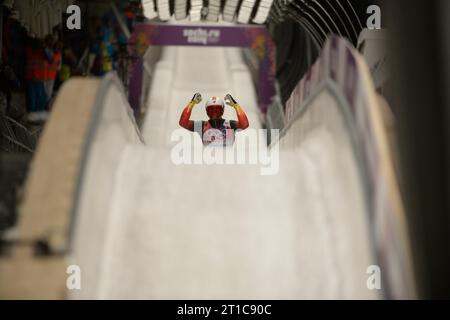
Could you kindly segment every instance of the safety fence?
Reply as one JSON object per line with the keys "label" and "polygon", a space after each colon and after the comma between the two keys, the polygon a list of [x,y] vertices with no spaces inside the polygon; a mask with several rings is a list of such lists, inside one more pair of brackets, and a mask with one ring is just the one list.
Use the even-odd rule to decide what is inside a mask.
{"label": "safety fence", "polygon": [[28,129],[26,126],[15,120],[7,116],[0,116],[0,150],[4,152],[12,153],[19,152],[29,153],[33,153],[36,147],[42,128],[38,127],[33,130]]}

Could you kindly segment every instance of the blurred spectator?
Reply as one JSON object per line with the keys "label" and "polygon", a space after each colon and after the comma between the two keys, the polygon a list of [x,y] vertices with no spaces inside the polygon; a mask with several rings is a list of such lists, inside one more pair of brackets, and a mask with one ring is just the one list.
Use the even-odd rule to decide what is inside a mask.
{"label": "blurred spectator", "polygon": [[134,29],[134,24],[136,17],[135,10],[132,5],[132,4],[128,2],[125,7],[125,11],[124,13],[126,20],[127,26],[130,32],[132,33]]}
{"label": "blurred spectator", "polygon": [[21,81],[24,79],[25,71],[25,49],[27,41],[28,36],[26,31],[19,22],[13,19],[8,15],[9,16],[5,20],[3,24],[3,32],[2,55],[2,60],[4,64],[6,64],[12,68],[15,74]]}
{"label": "blurred spectator", "polygon": [[45,66],[45,70],[43,82],[47,98],[47,103],[50,98],[49,91],[51,91],[51,81],[49,80],[50,72],[50,67],[53,61],[54,54],[53,51],[53,43],[54,41],[52,36],[51,35],[47,35],[44,40],[44,48]]}
{"label": "blurred spectator", "polygon": [[62,63],[61,70],[59,74],[59,81],[60,83],[64,82],[69,79],[72,75],[72,71],[76,68],[77,63],[77,59],[71,47],[65,46],[64,47],[62,51]]}
{"label": "blurred spectator", "polygon": [[44,81],[46,78],[46,68],[47,60],[42,40],[29,37],[26,49],[26,67],[25,78],[27,82],[27,110],[29,113],[29,120],[33,121],[42,120],[43,116],[45,117],[45,113],[47,104],[47,96],[45,90]]}
{"label": "blurred spectator", "polygon": [[61,69],[62,55],[61,48],[62,50],[62,45],[59,41],[55,43],[51,36],[46,39],[46,47],[45,49],[47,61],[46,62],[46,72],[45,76],[44,85],[47,97],[47,103],[51,100],[53,96],[55,81],[57,79],[58,73]]}
{"label": "blurred spectator", "polygon": [[9,114],[11,110],[11,104],[12,94],[13,90],[17,90],[20,86],[20,82],[10,67],[1,63],[0,64],[0,112],[2,113]]}
{"label": "blurred spectator", "polygon": [[98,76],[102,76],[108,72],[113,71],[113,58],[115,54],[115,50],[114,46],[115,42],[115,34],[113,31],[114,18],[108,12],[101,20],[97,18],[94,27],[94,36],[93,41],[91,47],[91,55],[90,72],[94,75]]}

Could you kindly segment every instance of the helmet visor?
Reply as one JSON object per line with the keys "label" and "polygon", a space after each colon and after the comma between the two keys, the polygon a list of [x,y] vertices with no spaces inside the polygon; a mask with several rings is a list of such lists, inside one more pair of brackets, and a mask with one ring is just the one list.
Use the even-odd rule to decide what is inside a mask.
{"label": "helmet visor", "polygon": [[209,117],[215,119],[220,118],[223,114],[223,106],[219,105],[211,105],[207,107],[207,113]]}

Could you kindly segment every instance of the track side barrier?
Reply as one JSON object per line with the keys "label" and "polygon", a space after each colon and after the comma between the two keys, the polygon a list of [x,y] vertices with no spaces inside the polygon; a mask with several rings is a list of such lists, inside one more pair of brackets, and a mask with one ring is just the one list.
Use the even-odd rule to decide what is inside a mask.
{"label": "track side barrier", "polygon": [[[106,225],[108,217],[109,196],[111,195],[114,178],[111,174],[121,159],[117,155],[129,144],[142,144],[143,140],[138,129],[131,109],[128,104],[122,85],[116,75],[112,73],[101,79],[73,78],[64,85],[55,102],[52,112],[39,142],[37,150],[31,164],[23,201],[20,207],[20,220],[18,224],[18,232],[21,243],[31,245],[21,245],[14,249],[14,257],[0,262],[0,281],[7,292],[0,291],[0,296],[6,294],[8,298],[55,299],[65,298],[66,292],[67,268],[76,242],[83,242],[83,236],[89,236],[90,243],[82,243],[83,248],[89,248],[88,253],[84,253],[82,257],[87,257],[97,249],[96,244],[101,242],[102,232],[99,228],[83,228],[89,235],[76,233],[76,226],[84,223],[91,224],[93,218],[100,225]],[[48,257],[35,258],[37,243],[46,248]],[[93,148],[94,144],[106,140],[106,144]],[[89,185],[97,185],[96,190],[87,189]],[[97,179],[97,184],[88,183],[93,179]],[[89,281],[89,275],[83,275],[83,279]]]}
{"label": "track side barrier", "polygon": [[292,125],[301,117],[306,114],[311,101],[323,90],[330,90],[341,102],[343,110],[352,138],[357,156],[359,160],[367,196],[368,207],[370,214],[369,220],[374,240],[376,257],[379,263],[384,285],[384,291],[386,298],[416,298],[416,292],[409,240],[407,223],[404,212],[403,204],[394,168],[389,142],[383,122],[382,112],[370,73],[365,62],[358,52],[347,41],[336,36],[332,36],[327,42],[319,58],[292,92],[285,109],[283,129],[281,136],[281,143]]}

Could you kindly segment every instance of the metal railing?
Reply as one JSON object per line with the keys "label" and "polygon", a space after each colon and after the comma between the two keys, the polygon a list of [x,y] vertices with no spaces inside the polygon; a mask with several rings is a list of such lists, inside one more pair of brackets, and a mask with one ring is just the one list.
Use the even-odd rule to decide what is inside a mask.
{"label": "metal railing", "polygon": [[14,119],[10,117],[2,115],[0,118],[0,150],[4,152],[10,153],[14,152],[25,153],[34,153],[39,137],[42,131],[42,127],[39,127],[34,130],[31,130],[21,123]]}

